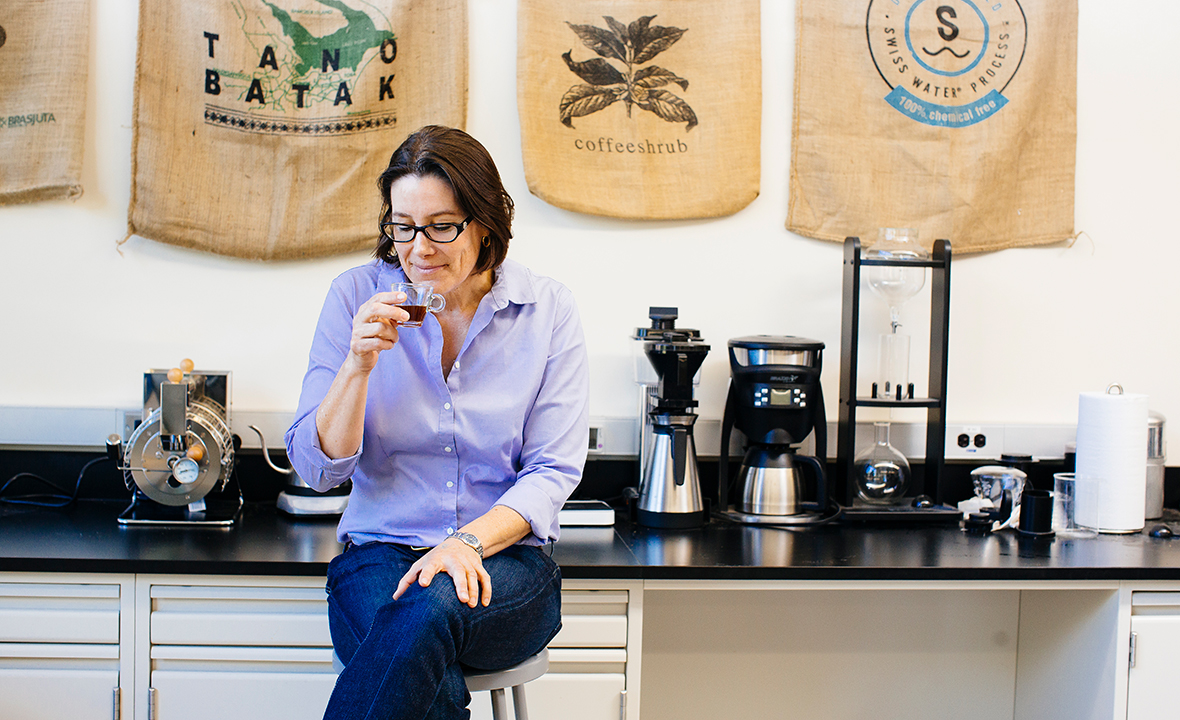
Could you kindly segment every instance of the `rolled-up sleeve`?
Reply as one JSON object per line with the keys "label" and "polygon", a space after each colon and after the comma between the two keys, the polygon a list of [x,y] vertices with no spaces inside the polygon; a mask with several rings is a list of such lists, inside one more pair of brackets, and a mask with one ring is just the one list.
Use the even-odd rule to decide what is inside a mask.
{"label": "rolled-up sleeve", "polygon": [[352,318],[355,311],[338,285],[339,279],[331,287],[318,320],[294,422],[284,436],[289,460],[299,476],[316,490],[325,491],[348,480],[354,472],[363,447],[354,455],[336,459],[327,457],[321,448],[316,423],[316,413],[343,362],[349,346],[341,344],[341,337],[346,343],[350,337]]}
{"label": "rolled-up sleeve", "polygon": [[503,494],[497,503],[515,510],[529,523],[536,538],[543,542],[557,540],[559,535],[558,512],[580,482],[588,451],[589,421],[589,372],[587,352],[580,318],[571,292],[563,286],[559,293],[543,379],[534,403],[525,421],[517,482]]}

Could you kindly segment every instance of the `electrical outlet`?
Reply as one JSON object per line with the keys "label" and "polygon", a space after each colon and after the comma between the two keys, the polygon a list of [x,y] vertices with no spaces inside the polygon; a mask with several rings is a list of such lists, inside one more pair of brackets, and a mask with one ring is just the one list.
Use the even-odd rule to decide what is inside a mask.
{"label": "electrical outlet", "polygon": [[637,455],[638,435],[636,420],[632,418],[591,416],[590,421],[590,430],[588,440],[588,451],[590,455],[599,458],[627,457]]}
{"label": "electrical outlet", "polygon": [[138,410],[124,410],[120,412],[121,419],[120,426],[123,440],[128,440],[142,420],[142,412]]}
{"label": "electrical outlet", "polygon": [[947,425],[945,454],[947,459],[982,458],[998,459],[1004,453],[1004,425]]}
{"label": "electrical outlet", "polygon": [[605,441],[603,428],[596,426],[589,427],[589,440],[588,451],[592,453],[597,453],[602,451],[605,447]]}

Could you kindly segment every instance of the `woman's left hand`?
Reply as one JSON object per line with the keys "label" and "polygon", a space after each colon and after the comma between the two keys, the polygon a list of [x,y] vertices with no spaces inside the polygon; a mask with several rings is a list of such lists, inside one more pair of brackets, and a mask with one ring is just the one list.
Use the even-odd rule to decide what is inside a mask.
{"label": "woman's left hand", "polygon": [[492,591],[490,577],[483,566],[481,559],[474,549],[458,540],[451,542],[445,541],[432,549],[415,562],[401,579],[392,597],[396,601],[416,581],[422,587],[428,587],[439,572],[444,572],[452,578],[458,599],[472,608],[481,603],[486,607],[490,604]]}

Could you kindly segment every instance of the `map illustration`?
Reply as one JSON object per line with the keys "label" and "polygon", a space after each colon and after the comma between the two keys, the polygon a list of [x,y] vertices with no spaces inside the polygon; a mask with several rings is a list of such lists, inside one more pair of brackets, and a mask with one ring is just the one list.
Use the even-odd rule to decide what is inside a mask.
{"label": "map illustration", "polygon": [[[226,43],[234,48],[224,56],[256,58],[242,67],[224,67],[220,53],[207,73],[205,91],[212,104],[206,107],[205,121],[249,132],[314,134],[365,131],[395,123],[392,112],[383,121],[369,113],[377,101],[392,98],[393,70],[388,67],[397,54],[396,35],[390,29],[392,23],[365,0],[315,0],[320,9],[301,2],[302,9],[291,9],[292,3],[234,0],[231,7],[241,20],[238,37],[215,36],[209,42]],[[365,85],[379,87],[380,97],[355,97],[359,80],[376,58],[381,60],[372,70],[382,75],[379,82]],[[363,100],[359,108],[352,107],[355,100]],[[248,44],[250,51],[244,51],[242,41]]]}

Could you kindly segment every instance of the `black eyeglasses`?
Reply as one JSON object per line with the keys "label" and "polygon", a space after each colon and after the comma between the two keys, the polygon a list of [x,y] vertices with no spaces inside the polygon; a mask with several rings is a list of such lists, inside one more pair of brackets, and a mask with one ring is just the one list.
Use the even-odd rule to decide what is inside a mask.
{"label": "black eyeglasses", "polygon": [[384,222],[380,224],[384,236],[396,243],[408,243],[414,241],[418,233],[422,231],[429,240],[438,243],[451,243],[460,235],[473,220],[473,216],[469,216],[460,223],[437,223],[421,226],[403,223],[389,222]]}

